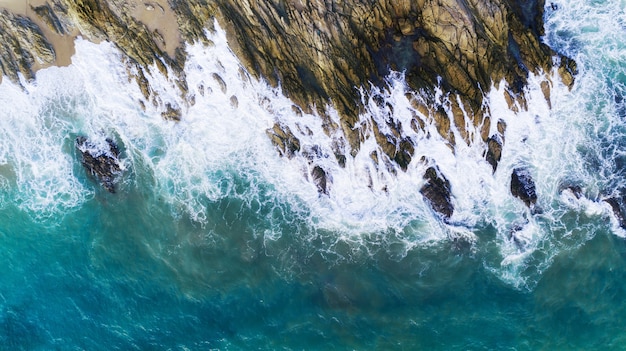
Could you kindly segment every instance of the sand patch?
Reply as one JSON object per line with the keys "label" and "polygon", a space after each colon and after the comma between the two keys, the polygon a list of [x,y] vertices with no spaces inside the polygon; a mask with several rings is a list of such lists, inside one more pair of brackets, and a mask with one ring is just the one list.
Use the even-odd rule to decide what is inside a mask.
{"label": "sand patch", "polygon": [[71,62],[71,58],[75,51],[74,44],[74,40],[79,33],[76,28],[68,28],[69,34],[62,35],[56,32],[33,11],[34,7],[45,5],[48,1],[44,0],[0,0],[0,8],[4,8],[17,15],[25,16],[29,18],[39,26],[44,35],[54,48],[56,56],[56,60],[50,64],[41,64],[36,62],[33,67],[34,71],[51,66],[68,66]]}
{"label": "sand patch", "polygon": [[138,21],[144,23],[151,32],[157,33],[154,37],[160,49],[167,53],[170,57],[174,57],[176,48],[180,45],[182,41],[175,12],[171,9],[166,0],[150,0],[146,1],[127,1],[127,4],[131,10],[130,14]]}

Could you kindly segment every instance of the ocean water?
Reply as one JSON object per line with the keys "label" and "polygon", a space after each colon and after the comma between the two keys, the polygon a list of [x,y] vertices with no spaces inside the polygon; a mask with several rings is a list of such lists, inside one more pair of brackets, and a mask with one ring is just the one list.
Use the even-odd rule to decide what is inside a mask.
{"label": "ocean water", "polygon": [[[421,98],[402,83],[402,72],[389,75],[387,88],[362,88],[363,103],[368,107],[360,119],[366,140],[357,155],[347,157],[345,168],[339,166],[332,151],[346,148],[342,134],[326,134],[320,117],[300,112],[279,90],[250,77],[230,51],[223,32],[207,33],[214,45],[189,44],[186,72],[190,95],[181,98],[172,73],[166,78],[153,66],[148,74],[157,102],[145,100],[121,54],[109,43],[94,44],[78,38],[72,66],[40,70],[35,81],[16,84],[4,79],[0,90],[0,350],[273,350],[277,349],[436,350],[622,350],[626,344],[626,234],[604,198],[623,199],[626,192],[625,152],[626,148],[626,4],[623,0],[559,1],[546,4],[546,43],[576,60],[581,71],[571,92],[551,73],[551,109],[540,90],[541,78],[531,77],[527,93],[528,109],[515,113],[506,106],[503,83],[493,86],[487,97],[492,116],[507,123],[502,159],[495,174],[483,156],[485,150],[478,131],[469,127],[469,144],[462,142],[461,131],[453,128],[457,142],[453,148],[439,136],[430,119],[413,110],[405,95]],[[76,136],[86,136],[101,148],[109,137],[119,145],[123,170],[115,194],[108,193],[83,169],[75,143]],[[387,121],[401,122],[401,133],[415,143],[415,156],[405,172],[384,160],[371,131],[374,123],[384,127]],[[435,162],[451,183],[455,212],[447,224],[436,216],[419,193],[426,168]],[[510,173],[515,167],[527,167],[536,182],[540,211],[533,213],[509,193]],[[288,127],[301,140],[301,152],[291,159],[281,158],[265,132],[277,122]],[[320,195],[309,174],[316,165],[329,174],[329,195]],[[161,116],[167,104],[182,108],[181,122],[165,121]],[[423,119],[424,131],[410,128],[413,118]],[[437,93],[444,109],[453,97]],[[567,188],[580,186],[582,197]]]}

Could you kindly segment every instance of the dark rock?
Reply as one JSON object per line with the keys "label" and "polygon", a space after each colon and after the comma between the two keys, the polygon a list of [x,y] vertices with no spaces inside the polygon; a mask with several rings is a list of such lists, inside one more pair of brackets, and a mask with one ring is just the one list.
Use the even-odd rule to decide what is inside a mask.
{"label": "dark rock", "polygon": [[403,171],[406,171],[412,159],[414,152],[414,147],[410,140],[406,139],[401,141],[398,149],[393,159]]}
{"label": "dark rock", "polygon": [[626,229],[626,218],[624,214],[623,207],[622,208],[623,201],[615,197],[611,197],[611,198],[604,199],[603,201],[607,202],[611,207],[616,218],[621,228],[622,228]]}
{"label": "dark rock", "polygon": [[420,192],[428,201],[433,209],[445,219],[448,219],[452,216],[454,209],[451,199],[451,190],[449,181],[441,174],[437,167],[433,166],[428,168],[425,173],[424,178],[427,182],[421,187]]}
{"label": "dark rock", "polygon": [[341,154],[335,154],[335,157],[338,163],[341,168],[345,168],[346,164],[346,156]]}
{"label": "dark rock", "polygon": [[322,167],[315,165],[311,172],[312,179],[317,188],[319,193],[322,194],[328,195],[328,190],[329,180],[326,172]]}
{"label": "dark rock", "polygon": [[565,181],[560,184],[559,185],[559,193],[561,193],[564,191],[569,190],[574,195],[576,199],[581,199],[583,196],[583,190],[581,186],[577,184],[573,184],[569,181]]}
{"label": "dark rock", "polygon": [[520,234],[519,236],[518,233],[524,230],[526,225],[530,222],[527,219],[522,222],[518,222],[514,223],[513,224],[509,230],[509,240],[512,240],[515,244],[518,249],[522,249],[527,245],[527,241],[520,238]]}
{"label": "dark rock", "polygon": [[495,134],[488,138],[487,143],[487,147],[488,147],[486,155],[486,160],[492,167],[493,172],[495,173],[499,160],[500,162],[503,143],[503,139],[499,134]]}
{"label": "dark rock", "polygon": [[93,176],[108,192],[115,193],[115,186],[122,171],[119,158],[120,153],[116,144],[110,139],[106,139],[108,148],[105,150],[98,149],[96,145],[83,136],[79,136],[76,140],[76,146],[82,157],[81,163],[91,176]]}
{"label": "dark rock", "polygon": [[522,200],[529,208],[533,208],[536,203],[537,199],[535,184],[530,173],[527,169],[523,168],[515,168],[512,173],[511,178],[511,185],[510,187],[512,195]]}

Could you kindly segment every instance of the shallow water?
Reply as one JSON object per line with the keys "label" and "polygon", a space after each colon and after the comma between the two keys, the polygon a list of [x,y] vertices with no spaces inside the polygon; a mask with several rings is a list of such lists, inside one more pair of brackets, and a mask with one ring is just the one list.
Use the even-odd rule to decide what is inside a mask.
{"label": "shallow water", "polygon": [[[625,86],[624,5],[621,1],[554,2],[558,10],[546,9],[547,43],[577,60],[581,72],[571,93],[553,78],[550,110],[535,77],[529,81],[529,110],[513,114],[505,105],[501,87],[493,87],[488,96],[491,112],[507,123],[502,160],[495,174],[483,157],[483,143],[457,143],[454,152],[426,120],[425,132],[410,129],[411,109],[400,73],[391,73],[387,89],[362,90],[367,110],[360,118],[365,130],[389,120],[402,122],[403,132],[416,143],[416,155],[405,172],[369,157],[378,147],[369,133],[360,151],[341,168],[332,154],[341,135],[326,135],[319,116],[298,113],[280,92],[249,77],[229,50],[223,32],[208,33],[215,46],[189,45],[187,72],[190,94],[187,102],[178,95],[175,83],[156,72],[147,76],[161,100],[155,105],[145,100],[127,71],[119,53],[107,42],[97,45],[78,39],[72,66],[41,70],[35,82],[23,82],[24,90],[5,79],[0,86],[0,256],[0,350],[150,349],[195,350],[220,349],[511,349],[621,349],[625,340],[626,241],[609,205],[601,199],[624,194],[624,98]],[[108,136],[118,142],[125,170],[114,195],[101,188],[83,169],[73,141],[84,134],[101,147]],[[418,161],[422,155],[436,163],[452,184],[455,212],[447,225],[435,215],[419,193],[427,165]],[[533,213],[509,193],[510,172],[521,165],[529,169],[535,179],[542,213]],[[265,133],[276,121],[288,126],[301,140],[303,152],[292,159],[281,158]],[[308,175],[314,166],[322,167],[331,177],[329,196],[320,195]],[[160,116],[166,103],[181,107],[184,119],[178,123],[166,121]],[[562,188],[580,185],[582,198]]]}

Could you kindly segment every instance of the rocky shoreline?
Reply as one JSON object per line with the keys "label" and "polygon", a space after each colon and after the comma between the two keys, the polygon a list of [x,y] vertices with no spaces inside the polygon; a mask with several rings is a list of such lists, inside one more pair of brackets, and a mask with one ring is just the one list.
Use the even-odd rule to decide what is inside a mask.
{"label": "rocky shoreline", "polygon": [[[231,45],[249,71],[275,85],[280,84],[286,94],[306,111],[314,105],[322,112],[329,101],[342,115],[342,128],[349,137],[351,147],[357,149],[360,142],[353,129],[360,108],[358,88],[369,84],[382,85],[390,70],[406,72],[407,83],[414,90],[427,92],[436,87],[460,96],[465,112],[471,113],[476,126],[488,123],[488,113],[482,105],[485,88],[506,80],[511,102],[523,100],[523,91],[528,73],[550,72],[555,67],[566,85],[571,86],[576,69],[575,62],[556,53],[540,41],[543,30],[543,1],[534,1],[523,6],[515,1],[454,0],[438,1],[329,1],[316,0],[266,1],[152,0],[141,3],[125,0],[30,0],[28,14],[13,14],[6,9],[3,16],[4,47],[46,64],[55,62],[54,42],[48,33],[72,37],[79,35],[94,41],[108,40],[113,43],[133,62],[145,69],[154,62],[162,70],[166,64],[180,75],[185,59],[182,42],[206,41],[203,31],[211,29],[214,18],[227,30]],[[21,57],[3,56],[3,73],[13,79],[17,71],[33,70],[33,63],[19,63]],[[557,58],[558,68],[553,66],[553,58]],[[549,97],[549,81],[544,90]],[[31,46],[23,41],[30,38]]]}
{"label": "rocky shoreline", "polygon": [[[563,83],[571,89],[577,69],[574,61],[555,52],[542,42],[544,1],[539,0],[522,3],[512,0],[390,0],[380,1],[270,0],[262,1],[240,0],[150,0],[139,3],[127,0],[27,0],[28,9],[19,14],[15,5],[3,11],[0,22],[0,65],[5,76],[14,81],[33,79],[36,68],[58,64],[59,37],[71,42],[78,35],[96,42],[104,40],[114,43],[126,57],[130,76],[138,83],[146,101],[164,107],[164,118],[177,121],[184,117],[178,106],[165,105],[151,88],[146,78],[152,66],[175,81],[183,98],[187,96],[187,85],[183,68],[186,60],[183,43],[201,41],[211,46],[203,31],[212,31],[215,19],[226,31],[232,48],[250,73],[278,87],[298,105],[297,109],[310,112],[314,109],[321,118],[327,135],[342,135],[333,153],[338,164],[343,167],[347,157],[357,155],[366,133],[359,124],[359,115],[365,109],[359,88],[372,85],[385,89],[385,78],[393,71],[402,72],[408,86],[414,93],[407,93],[413,109],[434,122],[438,132],[452,147],[459,142],[472,143],[472,134],[479,133],[485,148],[485,158],[495,173],[504,145],[505,124],[491,114],[483,100],[488,89],[493,85],[506,84],[505,98],[512,110],[526,109],[524,90],[529,74],[543,75],[542,91],[550,104],[551,72],[556,69]],[[374,135],[381,150],[371,158],[383,157],[405,171],[414,157],[415,141],[403,133],[400,125],[372,121],[369,133]],[[424,196],[432,202],[434,210],[448,219],[452,214],[449,185],[434,163],[425,176]],[[300,142],[288,127],[278,121],[268,134],[282,156],[290,158],[301,151]],[[328,194],[331,179],[322,168],[311,163],[311,173],[321,194]],[[332,106],[340,115],[339,122],[328,117],[327,106]],[[413,130],[423,129],[424,121],[416,116],[411,124]],[[442,91],[448,97],[444,102],[436,96],[435,91]],[[463,140],[455,140],[452,125],[458,130]],[[382,107],[384,100],[373,100]],[[434,199],[447,200],[438,205]]]}

